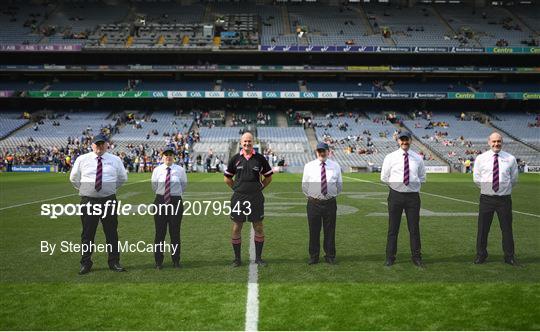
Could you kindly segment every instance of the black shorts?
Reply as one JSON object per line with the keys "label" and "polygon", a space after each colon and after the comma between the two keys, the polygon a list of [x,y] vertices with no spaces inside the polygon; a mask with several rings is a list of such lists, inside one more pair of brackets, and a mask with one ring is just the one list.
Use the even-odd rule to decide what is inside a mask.
{"label": "black shorts", "polygon": [[252,222],[258,222],[264,220],[264,197],[262,192],[257,193],[253,194],[244,194],[234,192],[231,198],[231,212],[230,217],[232,221],[239,222],[243,222],[247,221]]}

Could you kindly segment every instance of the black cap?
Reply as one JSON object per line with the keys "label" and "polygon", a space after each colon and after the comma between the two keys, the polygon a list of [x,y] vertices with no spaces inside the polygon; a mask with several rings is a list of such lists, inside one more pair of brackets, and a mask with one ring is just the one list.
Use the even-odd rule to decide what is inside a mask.
{"label": "black cap", "polygon": [[164,154],[169,152],[173,154],[176,154],[176,152],[174,148],[175,147],[168,146],[164,148],[162,153]]}
{"label": "black cap", "polygon": [[398,138],[406,137],[410,139],[411,139],[411,133],[407,131],[404,131],[398,134]]}
{"label": "black cap", "polygon": [[95,143],[104,142],[108,142],[108,137],[102,134],[99,134],[95,136],[94,137],[92,142]]}
{"label": "black cap", "polygon": [[316,150],[329,150],[329,148],[328,144],[327,144],[323,142],[319,143],[318,143],[316,147]]}

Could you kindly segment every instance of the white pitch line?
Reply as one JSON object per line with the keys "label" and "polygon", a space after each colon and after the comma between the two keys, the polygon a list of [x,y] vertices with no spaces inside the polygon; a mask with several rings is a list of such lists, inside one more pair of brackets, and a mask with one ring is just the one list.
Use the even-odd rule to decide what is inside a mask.
{"label": "white pitch line", "polygon": [[[59,199],[74,196],[78,196],[79,194],[78,193],[74,193],[74,194],[59,196],[46,199],[28,202],[18,204],[0,208],[0,211],[13,208],[29,205],[37,203],[41,203],[49,201],[51,201]],[[143,182],[151,181],[148,178],[147,180],[143,180],[126,184],[125,187],[131,185]]]}
{"label": "white pitch line", "polygon": [[255,262],[256,254],[254,239],[255,232],[253,228],[251,228],[250,243],[250,262],[248,276],[248,289],[246,305],[245,331],[257,331],[258,329],[259,306],[258,289],[258,268]]}
{"label": "white pitch line", "polygon": [[[447,199],[454,201],[476,205],[479,205],[479,203],[473,201],[469,201],[441,195],[421,191],[420,193],[426,195],[442,198]],[[378,185],[387,187],[386,186],[388,185],[367,180],[359,179],[347,176],[343,176],[343,178],[346,178],[361,182],[363,182]],[[512,211],[515,213],[525,215],[533,217],[540,218],[540,215],[533,214],[531,213],[514,210]]]}

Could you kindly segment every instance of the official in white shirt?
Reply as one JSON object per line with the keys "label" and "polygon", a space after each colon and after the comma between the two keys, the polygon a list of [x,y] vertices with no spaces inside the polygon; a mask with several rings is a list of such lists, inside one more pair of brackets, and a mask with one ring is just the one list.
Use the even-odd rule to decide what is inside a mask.
{"label": "official in white shirt", "polygon": [[480,199],[478,221],[477,246],[477,255],[474,262],[476,264],[484,264],[488,256],[487,247],[488,235],[495,211],[497,213],[502,233],[502,242],[504,254],[504,261],[508,264],[515,266],[519,265],[514,256],[514,244],[512,226],[512,207],[511,192],[518,179],[518,168],[516,158],[510,154],[502,150],[503,138],[499,133],[495,132],[488,137],[488,143],[491,149],[478,156],[474,162],[474,167],[473,176],[475,184],[479,187],[481,192]]}
{"label": "official in white shirt", "polygon": [[[175,154],[175,149],[171,147],[165,147],[162,153],[162,164],[154,169],[151,177],[152,188],[156,195],[154,203],[158,208],[159,213],[154,216],[155,226],[155,237],[154,244],[164,243],[168,226],[170,237],[171,245],[178,250],[172,252],[172,257],[173,267],[180,268],[180,230],[183,212],[183,203],[182,196],[187,185],[187,177],[184,168],[178,165],[174,164]],[[157,250],[154,254],[156,268],[161,270],[163,266],[164,255],[162,250]],[[156,246],[156,248],[164,248],[161,246]]]}
{"label": "official in white shirt", "polygon": [[[92,152],[81,155],[75,160],[70,176],[70,181],[79,192],[82,204],[90,203],[94,206],[99,206],[103,213],[102,215],[90,215],[86,208],[81,209],[82,230],[81,239],[84,248],[92,248],[97,227],[101,220],[106,239],[108,255],[108,264],[110,269],[117,272],[126,272],[119,262],[118,237],[117,227],[118,220],[113,208],[116,204],[116,191],[127,179],[127,173],[122,162],[119,157],[107,152],[109,146],[108,139],[105,135],[99,134],[94,137],[92,145]],[[89,273],[93,264],[91,258],[92,250],[86,250],[82,252],[81,265],[79,274],[85,274]]]}
{"label": "official in white shirt", "polygon": [[388,206],[389,222],[386,251],[386,266],[392,266],[395,261],[397,250],[397,242],[402,214],[405,210],[410,237],[410,243],[412,259],[413,264],[421,268],[424,267],[421,256],[421,247],[419,221],[421,203],[419,193],[421,186],[426,180],[426,172],[422,156],[409,149],[412,139],[410,132],[404,131],[398,135],[398,139],[399,149],[387,155],[384,160],[381,172],[381,181],[385,183],[389,186]]}
{"label": "official in white shirt", "polygon": [[326,143],[319,143],[316,149],[317,159],[306,164],[304,168],[302,183],[302,189],[308,200],[307,205],[307,213],[309,229],[309,254],[310,256],[309,265],[317,264],[319,262],[320,244],[320,234],[322,226],[324,237],[323,247],[325,254],[325,261],[332,265],[336,263],[335,235],[337,206],[336,199],[337,195],[342,191],[342,178],[340,165],[328,158],[328,152],[329,148]]}

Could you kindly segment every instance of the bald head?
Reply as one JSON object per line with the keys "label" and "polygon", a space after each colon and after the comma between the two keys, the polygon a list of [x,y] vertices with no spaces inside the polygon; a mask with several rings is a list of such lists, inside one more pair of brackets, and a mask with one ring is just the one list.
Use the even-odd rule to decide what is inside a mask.
{"label": "bald head", "polygon": [[502,147],[503,139],[501,134],[497,132],[493,132],[489,137],[488,139],[488,143],[491,148],[492,151],[496,153],[498,153],[501,151]]}
{"label": "bald head", "polygon": [[246,153],[251,153],[253,146],[253,136],[251,133],[247,132],[241,136],[240,144]]}

